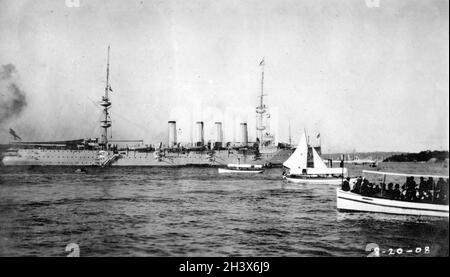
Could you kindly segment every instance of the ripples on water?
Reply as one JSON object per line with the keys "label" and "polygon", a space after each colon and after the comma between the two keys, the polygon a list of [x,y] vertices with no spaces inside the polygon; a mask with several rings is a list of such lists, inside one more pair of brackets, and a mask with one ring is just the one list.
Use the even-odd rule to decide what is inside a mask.
{"label": "ripples on water", "polygon": [[[0,256],[66,256],[65,246],[72,242],[79,244],[81,256],[366,256],[365,247],[367,243],[375,242],[383,249],[394,248],[413,249],[417,247],[431,246],[430,256],[448,256],[448,219],[361,213],[341,213],[336,211],[335,186],[323,185],[296,185],[286,183],[280,180],[281,169],[269,169],[264,174],[241,176],[219,175],[216,168],[88,168],[87,174],[76,174],[73,167],[4,168],[0,169]],[[424,166],[415,164],[406,166],[388,163],[381,169],[416,172]],[[421,172],[448,174],[448,168],[433,167]],[[350,168],[351,174],[359,174],[361,168]]]}

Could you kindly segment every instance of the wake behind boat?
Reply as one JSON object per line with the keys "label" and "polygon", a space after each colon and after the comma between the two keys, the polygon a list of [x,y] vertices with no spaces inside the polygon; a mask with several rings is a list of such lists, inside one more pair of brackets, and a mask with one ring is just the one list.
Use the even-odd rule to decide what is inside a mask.
{"label": "wake behind boat", "polygon": [[262,165],[241,164],[228,164],[226,168],[219,168],[218,171],[220,173],[260,173],[264,172],[264,169]]}
{"label": "wake behind boat", "polygon": [[[346,180],[342,183],[342,187],[337,189],[336,193],[337,201],[337,210],[342,211],[375,212],[393,214],[444,217],[449,217],[448,191],[449,181],[448,176],[426,175],[418,175],[397,173],[370,171],[363,171],[363,173],[374,174],[381,176],[383,180],[381,184],[371,183],[365,178],[358,178],[352,182]],[[406,182],[401,186],[392,182],[386,185],[386,180],[387,176],[393,179],[400,177],[406,177]],[[416,183],[414,178],[419,176],[420,182]],[[436,183],[433,180],[438,179]]]}
{"label": "wake behind boat", "polygon": [[[328,168],[313,146],[309,147],[306,139],[306,135],[304,132],[295,151],[283,164],[283,166],[288,168],[289,172],[283,172],[283,178],[291,182],[307,184],[334,184],[338,185],[342,183],[342,178],[347,177],[347,168]],[[308,151],[310,148],[312,152],[313,163],[313,167],[308,167]]]}

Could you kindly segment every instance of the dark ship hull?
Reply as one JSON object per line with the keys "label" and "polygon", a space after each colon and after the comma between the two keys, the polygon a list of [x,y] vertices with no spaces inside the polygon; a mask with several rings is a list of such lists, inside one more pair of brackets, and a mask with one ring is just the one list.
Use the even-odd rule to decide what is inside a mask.
{"label": "dark ship hull", "polygon": [[156,150],[152,151],[139,151],[131,150],[115,151],[82,150],[18,149],[6,152],[2,161],[4,166],[185,166],[189,165],[202,166],[217,166],[235,163],[256,164],[262,164],[274,166],[281,166],[284,161],[290,156],[292,150],[279,148],[281,149],[272,149],[267,153],[254,153],[253,151],[241,150],[192,151],[160,151]]}

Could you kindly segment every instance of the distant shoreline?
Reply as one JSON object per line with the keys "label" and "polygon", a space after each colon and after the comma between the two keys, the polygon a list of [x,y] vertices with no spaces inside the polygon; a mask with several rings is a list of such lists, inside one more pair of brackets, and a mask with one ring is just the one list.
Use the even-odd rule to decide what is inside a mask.
{"label": "distant shoreline", "polygon": [[448,164],[449,158],[449,151],[421,151],[423,152],[415,153],[411,153],[399,154],[391,156],[385,159],[384,162],[447,162]]}
{"label": "distant shoreline", "polygon": [[323,154],[322,157],[326,159],[339,160],[344,156],[344,160],[355,160],[362,159],[373,160],[381,162],[445,162],[449,163],[449,151],[441,151],[436,150],[432,151],[427,149],[426,151],[416,152],[418,153],[410,152],[381,152],[383,151],[375,152],[364,152],[342,153]]}

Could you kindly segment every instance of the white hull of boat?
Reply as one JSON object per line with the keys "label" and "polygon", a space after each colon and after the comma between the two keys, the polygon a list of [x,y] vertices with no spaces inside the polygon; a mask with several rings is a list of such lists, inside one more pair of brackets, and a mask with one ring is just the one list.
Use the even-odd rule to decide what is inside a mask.
{"label": "white hull of boat", "polygon": [[220,173],[260,173],[264,172],[264,169],[258,170],[236,170],[223,168],[219,168],[218,171]]}
{"label": "white hull of boat", "polygon": [[376,198],[364,196],[350,192],[342,191],[339,187],[337,190],[337,209],[340,210],[354,211],[373,212],[393,214],[426,216],[449,217],[449,206],[445,205],[425,203],[410,202],[404,201]]}
{"label": "white hull of boat", "polygon": [[324,178],[316,177],[318,178],[312,177],[303,178],[291,177],[287,177],[286,175],[285,179],[290,182],[296,183],[307,184],[317,184],[336,185],[340,185],[342,182],[342,178]]}

